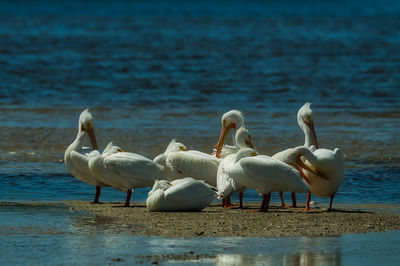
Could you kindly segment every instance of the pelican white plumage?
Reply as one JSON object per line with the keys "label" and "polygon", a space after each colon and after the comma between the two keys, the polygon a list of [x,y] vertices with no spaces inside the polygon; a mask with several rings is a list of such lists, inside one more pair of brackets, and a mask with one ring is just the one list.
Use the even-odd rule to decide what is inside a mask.
{"label": "pelican white plumage", "polygon": [[[242,148],[248,148],[249,146],[253,147],[250,135],[247,129],[242,126],[236,131],[235,138],[235,146],[229,150],[233,153],[225,156],[227,157],[222,159],[219,165],[217,175],[217,187],[220,200],[229,197],[232,193],[239,192],[240,197],[239,208],[243,208],[243,194],[246,187],[236,182],[225,173],[225,165],[230,165],[236,158],[236,153]],[[226,201],[224,207],[229,207],[230,203]]]}
{"label": "pelican white plumage", "polygon": [[[319,147],[317,137],[315,132],[314,123],[314,116],[313,112],[311,108],[311,102],[306,102],[299,110],[297,114],[297,121],[299,126],[303,131],[305,140],[304,143],[304,147],[309,147],[313,146],[317,149]],[[289,162],[285,161],[286,155],[290,150],[290,149],[279,152],[272,157],[287,163]],[[292,192],[292,207],[297,207],[295,194],[296,193]],[[285,207],[283,196],[283,192],[279,191],[281,202],[282,207]]]}
{"label": "pelican white plumage", "polygon": [[[297,170],[293,167],[274,158],[263,155],[258,155],[254,149],[248,148],[239,150],[239,151],[235,156],[235,160],[226,165],[225,166],[225,173],[237,182],[247,187],[255,188],[261,193],[263,193],[263,200],[260,211],[267,211],[270,198],[270,193],[276,191],[290,191],[302,193],[308,193],[309,189],[302,177],[303,173]],[[299,169],[300,165],[312,171],[314,171],[308,167],[303,165],[301,160],[295,160],[299,157],[292,155],[294,156],[288,157],[289,163]]]}
{"label": "pelican white plumage", "polygon": [[155,181],[153,188],[148,194],[148,197],[146,203],[148,210],[153,211],[200,211],[209,205],[217,196],[215,188],[201,180],[197,180],[190,177],[180,179],[170,182],[164,181],[166,180]]}
{"label": "pelican white plumage", "polygon": [[[232,154],[236,154],[241,148],[254,148],[248,131],[244,129],[244,117],[242,112],[237,110],[231,110],[223,114],[221,118],[221,122],[222,126],[218,142],[216,145],[215,156],[219,158],[224,158]],[[236,182],[235,183],[232,179],[228,179],[227,176],[220,173],[220,179],[217,185],[220,192],[224,191],[225,193],[222,203],[224,207],[231,207],[230,194],[228,193],[233,193],[235,191],[239,191],[239,201],[240,199],[239,207],[242,208],[243,206],[243,195],[245,187]],[[232,128],[234,130],[233,139],[233,146],[227,145],[224,144],[226,138]],[[243,127],[243,130],[240,129]]]}
{"label": "pelican white plumage", "polygon": [[[334,150],[324,149],[315,149],[312,145],[309,149],[305,147],[302,146],[294,148],[294,153],[300,154],[307,159],[304,163],[306,167],[303,171],[311,193],[321,197],[330,197],[330,202],[328,210],[329,212],[331,210],[334,196],[341,184],[344,178],[344,163],[343,156],[339,149],[335,148]],[[311,194],[307,194],[306,206],[305,210],[310,210],[309,206],[311,198]],[[304,167],[304,165],[300,167]]]}
{"label": "pelican white plumage", "polygon": [[[96,192],[95,197],[92,203],[99,203],[99,198],[101,191],[101,187],[106,186],[107,185],[95,179],[91,173],[88,168],[88,162],[91,157],[96,156],[101,154],[99,152],[94,130],[94,121],[93,117],[89,111],[89,109],[85,109],[81,114],[79,118],[79,122],[78,133],[75,139],[68,147],[65,152],[64,157],[64,162],[67,168],[73,176],[82,181],[90,184],[96,186]],[[88,135],[92,145],[93,150],[83,146]]]}
{"label": "pelican white plumage", "polygon": [[95,179],[118,190],[128,192],[124,206],[127,207],[130,205],[130,200],[133,188],[138,188],[152,186],[156,180],[168,180],[168,179],[163,172],[164,167],[141,155],[133,153],[125,152],[117,147],[113,148],[118,150],[114,154],[112,148],[110,152],[94,156],[89,160],[88,166]]}
{"label": "pelican white plumage", "polygon": [[153,161],[164,166],[164,171],[171,180],[181,179],[189,176],[195,179],[202,180],[215,187],[216,185],[216,176],[220,159],[217,158],[209,154],[194,150],[187,150],[185,145],[182,144],[173,139],[168,146],[165,152],[155,157]]}

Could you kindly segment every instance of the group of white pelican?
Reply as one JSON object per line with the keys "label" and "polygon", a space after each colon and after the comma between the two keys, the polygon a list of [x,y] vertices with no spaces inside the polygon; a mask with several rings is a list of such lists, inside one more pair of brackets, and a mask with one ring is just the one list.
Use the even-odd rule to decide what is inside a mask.
{"label": "group of white pelican", "polygon": [[[99,203],[101,187],[110,186],[118,190],[128,192],[124,206],[129,207],[133,188],[152,187],[145,202],[149,211],[199,211],[205,208],[217,197],[221,200],[224,207],[231,207],[230,197],[232,193],[239,192],[239,208],[243,208],[243,193],[247,187],[256,189],[264,197],[259,211],[268,211],[271,192],[280,192],[282,207],[286,207],[282,195],[283,191],[292,192],[293,207],[297,207],[295,193],[307,193],[307,199],[304,210],[310,210],[311,193],[321,197],[330,197],[329,212],[332,207],[332,201],[344,177],[344,169],[343,156],[337,147],[333,150],[319,148],[313,121],[313,113],[310,103],[305,103],[297,113],[298,124],[304,133],[305,139],[304,145],[284,150],[272,156],[260,155],[255,148],[251,140],[250,135],[244,124],[244,116],[240,111],[232,110],[224,114],[221,119],[222,128],[214,153],[210,154],[194,150],[188,150],[184,144],[171,140],[164,153],[157,156],[152,160],[135,153],[127,152],[110,142],[102,152],[99,151],[94,131],[94,120],[88,109],[84,110],[79,117],[78,135],[71,145],[66,149],[64,157],[65,164],[72,175],[80,180],[96,186],[96,193],[93,203]],[[229,131],[233,131],[233,146],[224,144]],[[85,138],[89,138],[93,148],[84,147]]]}

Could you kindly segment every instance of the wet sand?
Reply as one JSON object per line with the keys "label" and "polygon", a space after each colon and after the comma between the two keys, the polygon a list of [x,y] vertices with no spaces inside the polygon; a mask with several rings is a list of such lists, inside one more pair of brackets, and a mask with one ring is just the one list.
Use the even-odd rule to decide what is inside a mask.
{"label": "wet sand", "polygon": [[[225,209],[214,203],[200,212],[172,212],[168,213],[156,212],[149,212],[146,208],[144,203],[133,203],[131,207],[127,208],[120,207],[121,203],[90,204],[86,202],[76,201],[63,202],[70,206],[70,211],[87,211],[98,218],[102,223],[106,223],[117,230],[119,226],[133,235],[148,236],[177,237],[231,236],[256,237],[332,236],[347,234],[400,230],[400,219],[397,208],[392,209],[390,205],[380,205],[347,206],[333,209],[330,213],[325,208],[313,207],[311,212],[305,212],[300,208],[282,208],[275,205],[270,206],[269,211],[265,213],[253,212],[259,209],[259,203],[246,203],[246,209]],[[391,211],[382,211],[387,209]]]}

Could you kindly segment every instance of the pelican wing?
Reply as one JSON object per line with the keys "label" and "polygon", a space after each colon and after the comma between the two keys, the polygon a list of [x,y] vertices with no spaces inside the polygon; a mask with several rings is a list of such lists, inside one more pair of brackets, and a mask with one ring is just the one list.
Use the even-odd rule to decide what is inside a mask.
{"label": "pelican wing", "polygon": [[165,166],[165,164],[167,156],[166,154],[161,154],[157,156],[153,159],[153,163],[154,162],[161,165]]}
{"label": "pelican wing", "polygon": [[[308,192],[308,188],[302,179],[298,171],[292,167],[274,158],[263,155],[257,156],[244,158],[239,161],[240,166],[245,176],[247,176],[251,181],[252,185],[257,184],[258,187],[270,187],[272,191],[279,190],[283,191],[302,192]],[[240,184],[247,185],[243,183],[238,180]]]}
{"label": "pelican wing", "polygon": [[151,160],[141,155],[132,153],[120,152],[115,154],[108,156],[104,159],[104,165],[107,169],[127,178],[132,178],[139,181],[148,182],[151,186],[155,180],[161,180],[166,179],[165,175],[162,172],[163,166],[155,163]]}
{"label": "pelican wing", "polygon": [[166,166],[171,170],[177,173],[182,177],[187,175],[196,179],[203,180],[208,183],[215,186],[216,184],[216,179],[217,171],[219,163],[219,159],[211,155],[197,151],[181,151],[177,152],[173,152],[169,154],[166,160]]}
{"label": "pelican wing", "polygon": [[70,156],[71,159],[74,165],[89,178],[92,176],[92,175],[88,167],[88,162],[91,157],[93,157],[88,154],[82,154],[76,151],[71,151]]}

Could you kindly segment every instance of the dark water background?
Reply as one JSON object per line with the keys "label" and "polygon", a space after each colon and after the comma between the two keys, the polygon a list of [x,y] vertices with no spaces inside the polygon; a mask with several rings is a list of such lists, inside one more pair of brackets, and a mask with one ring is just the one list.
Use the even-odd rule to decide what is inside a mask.
{"label": "dark water background", "polygon": [[[234,108],[244,111],[247,126],[259,151],[269,155],[287,148],[303,144],[304,138],[296,120],[297,109],[310,100],[315,113],[315,124],[321,147],[331,148],[339,147],[346,156],[346,177],[335,200],[339,202],[400,203],[400,1],[198,1],[59,1],[37,0],[33,1],[0,1],[0,159],[0,201],[29,201],[92,200],[94,188],[73,178],[62,163],[64,150],[75,138],[79,113],[89,106],[95,118],[98,141],[103,148],[111,139],[126,150],[139,153],[152,158],[163,151],[171,138],[175,137],[192,149],[211,151],[217,141],[221,125],[220,118],[224,112]],[[105,189],[101,199],[108,201],[123,201],[124,195],[111,189]],[[144,201],[147,189],[143,189],[134,194],[134,200]],[[248,200],[260,200],[254,190],[246,194]],[[327,201],[316,197],[315,201]]]}

